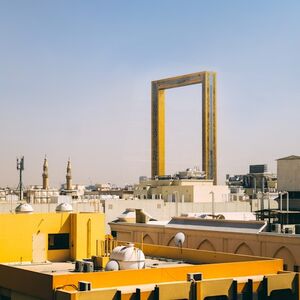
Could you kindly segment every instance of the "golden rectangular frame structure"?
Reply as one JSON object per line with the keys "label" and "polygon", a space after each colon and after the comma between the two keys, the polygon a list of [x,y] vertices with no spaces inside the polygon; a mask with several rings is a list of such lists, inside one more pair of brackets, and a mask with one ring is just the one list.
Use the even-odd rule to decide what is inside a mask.
{"label": "golden rectangular frame structure", "polygon": [[165,175],[165,90],[195,84],[202,84],[202,168],[206,175],[206,179],[213,179],[215,185],[217,182],[217,138],[217,125],[216,121],[217,117],[216,112],[216,73],[205,71],[175,77],[152,81],[152,154],[152,178]]}

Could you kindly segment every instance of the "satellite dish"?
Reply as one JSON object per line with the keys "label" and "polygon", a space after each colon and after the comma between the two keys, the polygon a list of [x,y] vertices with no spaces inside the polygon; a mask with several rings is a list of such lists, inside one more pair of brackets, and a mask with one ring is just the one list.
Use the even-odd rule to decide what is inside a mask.
{"label": "satellite dish", "polygon": [[179,232],[175,235],[174,239],[175,245],[178,247],[182,247],[183,244],[185,240],[185,234],[181,232]]}
{"label": "satellite dish", "polygon": [[119,270],[119,265],[117,261],[115,260],[110,260],[107,264],[105,268],[105,271],[115,271]]}
{"label": "satellite dish", "polygon": [[64,202],[62,203],[60,203],[56,208],[56,212],[72,212],[73,210],[72,205],[68,203]]}

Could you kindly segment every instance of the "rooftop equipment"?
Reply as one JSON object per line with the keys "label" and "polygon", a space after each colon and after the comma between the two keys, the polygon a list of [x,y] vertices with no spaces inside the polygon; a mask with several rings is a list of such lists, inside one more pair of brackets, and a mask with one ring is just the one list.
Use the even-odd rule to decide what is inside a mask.
{"label": "rooftop equipment", "polygon": [[118,262],[114,260],[110,260],[107,264],[105,268],[106,271],[116,271],[120,269],[119,266]]}
{"label": "rooftop equipment", "polygon": [[32,213],[33,211],[33,209],[31,205],[27,203],[21,203],[23,204],[19,204],[15,209],[15,213],[19,214],[21,213],[25,214],[23,213]]}
{"label": "rooftop equipment", "polygon": [[68,203],[65,202],[60,204],[56,207],[56,212],[72,212],[73,210],[72,205]]}
{"label": "rooftop equipment", "polygon": [[181,232],[179,232],[175,235],[174,240],[174,242],[177,247],[182,247],[183,244],[185,240],[185,234]]}
{"label": "rooftop equipment", "polygon": [[122,270],[135,269],[141,269],[145,268],[145,256],[143,252],[138,248],[134,247],[134,244],[130,243],[126,244],[128,245],[122,246],[118,246],[114,248],[110,256],[110,260],[106,266],[106,270],[116,270],[118,265],[118,269]]}
{"label": "rooftop equipment", "polygon": [[17,160],[17,169],[19,172],[19,187],[18,185],[19,191],[19,200],[22,201],[23,199],[23,186],[22,173],[24,170],[24,156],[23,156],[19,159],[18,157]]}

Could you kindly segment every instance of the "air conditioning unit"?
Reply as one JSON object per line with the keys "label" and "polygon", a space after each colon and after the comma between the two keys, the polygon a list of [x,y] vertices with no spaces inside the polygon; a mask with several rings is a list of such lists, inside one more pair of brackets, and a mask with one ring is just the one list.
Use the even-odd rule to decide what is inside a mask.
{"label": "air conditioning unit", "polygon": [[90,291],[91,289],[91,283],[86,281],[79,281],[78,283],[78,287],[79,291]]}
{"label": "air conditioning unit", "polygon": [[88,261],[84,261],[83,264],[83,272],[93,272],[94,270],[94,266],[93,262]]}
{"label": "air conditioning unit", "polygon": [[84,265],[84,261],[76,260],[75,265],[75,272],[83,272]]}
{"label": "air conditioning unit", "polygon": [[201,281],[202,279],[202,273],[188,273],[187,276],[187,281]]}
{"label": "air conditioning unit", "polygon": [[296,233],[296,229],[294,224],[292,225],[283,225],[282,228],[282,232],[286,234],[294,234]]}

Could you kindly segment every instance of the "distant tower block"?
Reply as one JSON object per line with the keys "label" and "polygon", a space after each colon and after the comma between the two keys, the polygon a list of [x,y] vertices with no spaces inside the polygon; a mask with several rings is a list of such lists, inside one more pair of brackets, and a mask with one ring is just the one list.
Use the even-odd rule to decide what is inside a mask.
{"label": "distant tower block", "polygon": [[202,84],[202,170],[206,173],[206,179],[213,179],[215,185],[217,182],[217,158],[216,153],[217,149],[216,140],[217,133],[216,114],[216,72],[208,72],[204,72],[194,73],[160,80],[152,82],[152,177],[165,175],[165,90],[195,84]]}
{"label": "distant tower block", "polygon": [[48,169],[48,162],[46,157],[45,156],[43,167],[43,171],[42,175],[43,179],[43,189],[48,189],[49,187]]}
{"label": "distant tower block", "polygon": [[69,158],[67,166],[66,182],[66,189],[68,190],[72,190],[72,182],[71,167],[71,163]]}

